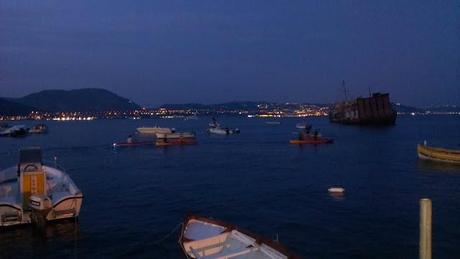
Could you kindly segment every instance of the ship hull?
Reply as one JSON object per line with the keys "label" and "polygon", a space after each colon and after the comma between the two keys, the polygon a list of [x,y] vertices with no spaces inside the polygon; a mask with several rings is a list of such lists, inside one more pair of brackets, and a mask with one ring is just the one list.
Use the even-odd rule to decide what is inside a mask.
{"label": "ship hull", "polygon": [[378,126],[391,126],[395,125],[397,116],[395,112],[393,115],[387,117],[370,119],[357,119],[337,118],[329,117],[330,121],[330,122],[335,123],[352,125],[371,126],[373,125]]}
{"label": "ship hull", "polygon": [[375,93],[371,96],[366,98],[360,97],[354,100],[338,103],[335,104],[331,109],[329,116],[331,122],[336,123],[356,125],[390,126],[395,124],[397,113],[392,107],[388,94]]}

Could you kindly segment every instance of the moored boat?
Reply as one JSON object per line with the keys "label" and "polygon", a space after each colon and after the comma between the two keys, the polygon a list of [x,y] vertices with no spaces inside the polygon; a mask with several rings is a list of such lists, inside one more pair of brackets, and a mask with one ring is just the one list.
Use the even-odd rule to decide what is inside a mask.
{"label": "moored boat", "polygon": [[300,140],[296,139],[297,140],[290,140],[289,143],[292,144],[300,145],[307,144],[311,144],[315,145],[320,144],[332,144],[334,140],[325,138],[320,138],[314,139],[312,136],[312,138]]}
{"label": "moored boat", "polygon": [[208,128],[208,132],[213,134],[224,135],[236,134],[240,133],[240,130],[236,128],[237,129],[224,128],[218,127]]}
{"label": "moored boat", "polygon": [[83,195],[71,179],[63,170],[49,166],[43,165],[40,148],[27,148],[20,151],[19,165],[0,171],[0,228],[10,226],[32,223],[40,224],[61,219],[75,218],[79,216]]}
{"label": "moored boat", "polygon": [[195,138],[175,138],[173,139],[157,139],[155,143],[156,146],[159,147],[163,147],[177,145],[192,145],[197,144],[197,142]]}
{"label": "moored boat", "polygon": [[160,127],[154,126],[156,127],[141,127],[137,128],[137,131],[141,134],[147,135],[166,134],[170,134],[175,132],[175,129],[170,128]]}
{"label": "moored boat", "polygon": [[422,159],[430,160],[434,161],[451,163],[460,164],[460,150],[446,149],[445,148],[431,147],[424,144],[419,144],[418,143],[417,148],[418,157]]}
{"label": "moored boat", "polygon": [[345,93],[345,101],[336,103],[330,108],[329,115],[330,122],[336,123],[360,125],[373,125],[377,126],[394,125],[397,117],[397,112],[393,109],[388,93],[374,93],[368,97],[360,97],[353,100],[347,100],[347,93],[344,80],[342,83]]}
{"label": "moored boat", "polygon": [[48,129],[46,125],[44,124],[39,124],[34,126],[28,130],[28,133],[33,134],[42,134],[47,133]]}
{"label": "moored boat", "polygon": [[184,253],[187,258],[205,258],[209,259],[226,258],[263,258],[280,259],[299,258],[291,252],[280,243],[258,236],[236,226],[217,220],[195,215],[188,215],[184,220],[180,234],[179,243]]}
{"label": "moored boat", "polygon": [[296,123],[296,128],[299,129],[304,129],[308,127],[309,127],[309,125],[305,123],[298,123],[297,125]]}
{"label": "moored boat", "polygon": [[131,147],[140,146],[151,145],[155,145],[155,141],[151,140],[153,141],[141,141],[123,142],[117,142],[113,143],[113,147]]}
{"label": "moored boat", "polygon": [[220,125],[214,117],[213,120],[209,125],[208,132],[213,134],[224,135],[236,134],[240,133],[240,130],[237,128],[221,127]]}
{"label": "moored boat", "polygon": [[28,128],[24,125],[15,125],[0,131],[0,136],[21,137],[24,136],[26,136],[28,132]]}
{"label": "moored boat", "polygon": [[195,138],[195,134],[191,132],[176,132],[172,133],[157,133],[156,135],[157,139],[180,139]]}
{"label": "moored boat", "polygon": [[289,141],[290,144],[302,145],[305,144],[311,144],[315,145],[320,144],[329,144],[334,143],[332,139],[322,137],[318,130],[313,130],[315,131],[311,132],[312,126],[310,125],[305,125],[305,127],[299,132],[299,136],[298,139],[294,139]]}

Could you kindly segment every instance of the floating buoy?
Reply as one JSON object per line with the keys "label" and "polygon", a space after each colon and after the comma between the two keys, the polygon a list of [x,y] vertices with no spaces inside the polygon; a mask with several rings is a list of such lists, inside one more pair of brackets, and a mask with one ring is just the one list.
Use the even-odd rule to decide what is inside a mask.
{"label": "floating buoy", "polygon": [[342,187],[331,187],[328,189],[329,193],[336,194],[343,194],[345,191],[346,190]]}

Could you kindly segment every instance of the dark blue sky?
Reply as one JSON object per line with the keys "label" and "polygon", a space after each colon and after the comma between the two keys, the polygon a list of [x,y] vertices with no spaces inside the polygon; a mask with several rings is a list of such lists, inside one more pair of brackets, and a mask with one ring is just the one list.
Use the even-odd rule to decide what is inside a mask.
{"label": "dark blue sky", "polygon": [[265,0],[257,1],[203,0],[164,1],[144,0],[131,1],[121,0],[74,1],[46,0],[13,1],[0,1],[0,96],[20,96],[43,89],[68,89],[90,87],[106,88],[145,105],[156,105],[166,103],[195,102],[213,103],[236,100],[255,100],[307,102],[332,102],[342,97],[341,80],[346,80],[351,95],[367,95],[369,86],[374,91],[390,91],[393,101],[420,106],[445,103],[460,104],[460,1],[393,1],[389,0],[377,1],[324,1],[280,1]]}

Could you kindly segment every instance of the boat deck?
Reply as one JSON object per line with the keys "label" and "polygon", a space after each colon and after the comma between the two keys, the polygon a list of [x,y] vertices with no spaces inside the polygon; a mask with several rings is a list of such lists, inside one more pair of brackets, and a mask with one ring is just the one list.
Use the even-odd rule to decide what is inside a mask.
{"label": "boat deck", "polygon": [[226,227],[199,220],[190,220],[184,232],[184,238],[191,241],[182,243],[190,258],[210,259],[225,258],[242,258],[257,259],[261,258],[284,259],[288,257],[269,246],[263,243],[259,243],[256,239],[235,229],[230,230]]}
{"label": "boat deck", "polygon": [[[54,220],[74,217],[78,217],[82,201],[83,195],[67,174],[57,169],[46,166],[41,167],[45,171],[46,179],[46,192],[51,201],[52,211],[47,216],[47,220]],[[10,167],[0,172],[0,226],[6,226],[31,223],[30,210],[23,209],[23,198],[20,191],[17,174],[17,167]]]}

